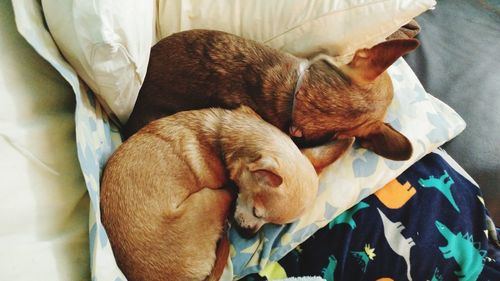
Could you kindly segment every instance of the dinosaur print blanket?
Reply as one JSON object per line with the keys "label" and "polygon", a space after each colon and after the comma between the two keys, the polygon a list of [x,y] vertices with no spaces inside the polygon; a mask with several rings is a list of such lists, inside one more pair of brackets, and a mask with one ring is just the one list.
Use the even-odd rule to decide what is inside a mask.
{"label": "dinosaur print blanket", "polygon": [[500,280],[500,250],[497,237],[498,232],[488,214],[479,189],[467,175],[460,172],[459,166],[452,167],[443,157],[450,157],[441,152],[428,154],[387,185],[337,217],[307,240],[289,253],[277,263],[270,264],[259,273],[246,276],[243,280],[267,280],[280,279],[293,276],[320,276],[328,281],[335,280]]}

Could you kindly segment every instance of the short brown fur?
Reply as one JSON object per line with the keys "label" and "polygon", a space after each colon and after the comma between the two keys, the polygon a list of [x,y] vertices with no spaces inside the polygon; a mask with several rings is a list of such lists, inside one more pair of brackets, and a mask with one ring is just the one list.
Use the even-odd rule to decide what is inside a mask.
{"label": "short brown fur", "polygon": [[[181,112],[152,122],[122,144],[111,157],[104,170],[101,187],[101,214],[103,224],[106,228],[117,263],[129,281],[191,280],[213,280],[219,277],[226,260],[214,266],[216,255],[216,243],[220,239],[234,198],[230,186],[238,186],[234,222],[243,229],[254,233],[265,223],[285,224],[297,219],[315,200],[318,187],[318,178],[313,167],[288,136],[263,120],[249,108],[242,107],[233,111],[221,109],[207,109]],[[223,257],[228,255],[228,239],[223,239],[218,251]]]}
{"label": "short brown fur", "polygon": [[241,104],[249,106],[267,121],[287,133],[294,127],[294,139],[301,147],[317,145],[335,138],[360,138],[362,146],[388,158],[398,160],[409,159],[413,150],[408,139],[383,122],[387,109],[393,98],[392,81],[385,71],[397,58],[419,46],[415,39],[393,40],[381,43],[369,49],[358,50],[350,63],[338,66],[331,63],[321,55],[311,60],[309,70],[305,73],[302,85],[297,93],[295,106],[292,110],[294,91],[298,77],[297,68],[303,59],[271,48],[263,44],[223,32],[206,30],[191,30],[174,34],[158,42],[152,49],[147,74],[133,111],[124,129],[124,135],[128,137],[151,121],[180,111],[211,107],[235,108]]}

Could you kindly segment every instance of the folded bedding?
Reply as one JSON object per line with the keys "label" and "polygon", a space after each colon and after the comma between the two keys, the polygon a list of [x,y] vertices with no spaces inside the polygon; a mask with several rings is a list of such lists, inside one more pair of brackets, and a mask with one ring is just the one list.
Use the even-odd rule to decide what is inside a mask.
{"label": "folded bedding", "polygon": [[439,150],[425,156],[392,181],[374,194],[366,198],[331,221],[307,240],[276,263],[271,263],[259,273],[246,276],[243,280],[274,280],[288,277],[319,276],[327,280],[500,280],[500,251],[497,236],[500,229],[495,229],[484,203],[479,187],[470,178],[445,152]]}
{"label": "folded bedding", "polygon": [[88,211],[89,202],[86,188],[76,154],[74,111],[74,99],[71,88],[49,64],[35,52],[31,46],[17,33],[11,1],[0,1],[0,206],[0,280],[19,280],[84,281],[90,279],[88,247]]}

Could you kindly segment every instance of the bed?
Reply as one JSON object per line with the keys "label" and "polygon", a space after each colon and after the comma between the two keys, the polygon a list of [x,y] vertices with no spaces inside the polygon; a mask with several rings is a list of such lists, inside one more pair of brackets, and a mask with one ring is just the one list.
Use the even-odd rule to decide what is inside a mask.
{"label": "bed", "polygon": [[[410,20],[435,5],[434,1],[326,1],[321,5],[313,1],[294,6],[277,0],[265,7],[257,0],[257,7],[246,7],[252,2],[196,1],[157,1],[155,5],[139,5],[127,0],[112,13],[112,1],[96,1],[93,6],[84,1],[25,1],[2,2],[3,31],[12,43],[2,45],[10,60],[2,60],[2,93],[8,102],[3,104],[2,111],[6,126],[1,127],[2,150],[8,157],[3,167],[2,199],[4,214],[16,214],[3,217],[2,247],[7,250],[1,254],[2,279],[19,280],[43,278],[49,280],[127,280],[117,266],[99,216],[99,176],[108,157],[120,143],[119,125],[125,118],[144,73],[150,46],[160,38],[178,30],[200,27],[221,29],[266,42],[272,46],[303,56],[326,51],[340,58],[361,46],[370,46],[388,36]],[[500,278],[499,251],[494,221],[498,219],[496,183],[499,179],[498,115],[494,111],[500,104],[494,92],[498,87],[498,57],[490,46],[498,46],[498,7],[488,1],[452,3],[440,0],[435,8],[416,18],[422,29],[419,35],[422,45],[418,51],[400,60],[389,70],[395,84],[396,98],[387,121],[410,136],[417,151],[409,162],[386,161],[360,149],[354,149],[324,172],[318,202],[305,218],[292,225],[265,227],[254,240],[245,240],[231,232],[233,248],[223,278],[253,280],[316,276],[326,280],[455,280],[496,280]],[[84,11],[69,17],[54,8]],[[444,145],[472,177],[438,146]],[[324,26],[341,25],[340,31],[326,33]],[[464,55],[467,50],[483,50],[474,56]],[[100,29],[81,25],[82,21],[95,23]],[[15,32],[14,13],[17,29],[26,41]],[[357,21],[365,24],[360,28],[354,28]],[[444,29],[452,21],[455,29]],[[445,103],[437,100],[427,92],[440,97]],[[484,196],[478,188],[476,181],[483,187]],[[78,34],[78,40],[67,39]],[[361,21],[367,13],[372,16]]]}

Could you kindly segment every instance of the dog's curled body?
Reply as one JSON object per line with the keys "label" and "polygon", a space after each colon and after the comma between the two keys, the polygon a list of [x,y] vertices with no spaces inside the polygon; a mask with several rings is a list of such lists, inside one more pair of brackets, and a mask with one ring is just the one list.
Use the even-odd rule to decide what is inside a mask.
{"label": "dog's curled body", "polygon": [[[337,65],[326,55],[319,55],[309,61],[269,47],[261,43],[219,31],[207,30],[189,30],[171,35],[161,40],[152,48],[146,76],[129,119],[123,128],[124,136],[128,137],[151,121],[180,111],[212,107],[233,108],[243,105],[249,106],[265,120],[295,138],[296,143],[303,147],[323,144],[333,139],[359,138],[361,146],[372,150],[382,156],[396,160],[409,159],[413,150],[408,139],[383,121],[393,97],[392,81],[385,71],[398,57],[418,47],[418,41],[412,39],[387,41],[368,49],[358,50],[349,64]],[[304,62],[308,66],[302,71],[298,71]]]}
{"label": "dog's curled body", "polygon": [[[264,121],[249,109],[244,107],[234,110],[210,109],[181,112],[152,122],[122,144],[111,157],[104,170],[101,187],[101,214],[103,224],[106,228],[118,265],[130,281],[183,280],[205,280],[214,266],[216,245],[221,236],[234,198],[228,188],[228,183],[233,182],[239,187],[236,208],[238,215],[235,219],[242,227],[255,231],[264,223],[287,223],[298,218],[307,207],[312,204],[317,192],[318,178],[311,164],[286,135]],[[256,212],[260,213],[258,218],[251,218]]]}
{"label": "dog's curled body", "polygon": [[[288,111],[292,103],[291,96],[284,93],[292,91],[296,76],[295,69],[300,62],[296,57],[276,50],[256,42],[222,32],[205,30],[192,30],[174,34],[161,41],[152,48],[148,70],[133,111],[124,129],[124,135],[130,135],[151,121],[163,116],[170,115],[180,111],[212,107],[235,108],[242,104],[250,107],[267,121],[283,130],[286,128]],[[281,114],[274,114],[275,110],[286,111]]]}

